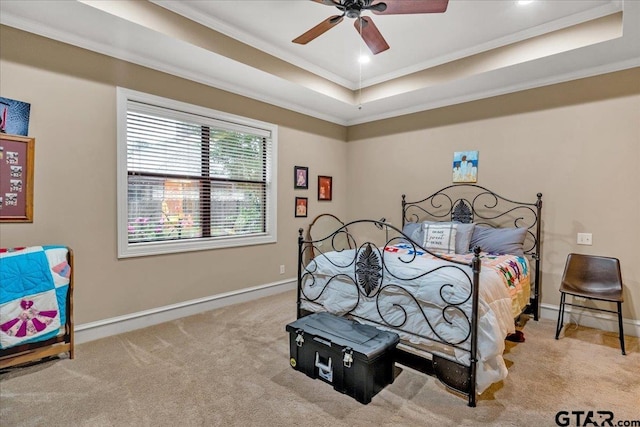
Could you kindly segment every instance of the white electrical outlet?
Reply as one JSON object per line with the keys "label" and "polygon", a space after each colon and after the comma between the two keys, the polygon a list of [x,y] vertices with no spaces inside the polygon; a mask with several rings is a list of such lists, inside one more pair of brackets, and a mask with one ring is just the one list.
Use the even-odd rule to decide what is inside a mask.
{"label": "white electrical outlet", "polygon": [[592,245],[592,234],[590,233],[577,233],[577,244],[582,245]]}
{"label": "white electrical outlet", "polygon": [[285,274],[285,265],[280,265],[280,274]]}

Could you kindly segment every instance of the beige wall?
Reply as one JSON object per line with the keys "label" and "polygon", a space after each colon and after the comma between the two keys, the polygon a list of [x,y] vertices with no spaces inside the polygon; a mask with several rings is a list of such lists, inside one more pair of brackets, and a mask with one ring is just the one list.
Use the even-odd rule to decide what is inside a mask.
{"label": "beige wall", "polygon": [[[636,320],[640,318],[640,177],[640,67],[632,70],[524,92],[350,128],[348,156],[351,161],[357,160],[359,169],[350,168],[348,177],[350,185],[348,208],[349,218],[386,216],[393,224],[401,225],[401,194],[406,193],[408,199],[417,200],[451,183],[451,167],[454,151],[479,150],[478,184],[487,187],[508,198],[534,202],[538,192],[543,193],[543,219],[542,302],[556,306],[559,302],[558,286],[567,254],[573,252],[614,256],[621,260],[625,291],[624,317]],[[593,246],[580,246],[575,243],[578,231],[593,233]]]}
{"label": "beige wall", "polygon": [[[319,212],[330,212],[343,217],[346,213],[346,128],[201,85],[5,27],[0,27],[0,95],[31,103],[29,136],[36,137],[34,219],[32,224],[0,224],[0,247],[46,244],[66,244],[74,249],[76,266],[75,314],[77,325],[231,291],[293,278],[296,272],[297,228],[306,226]],[[116,256],[116,89],[117,85],[273,123],[279,125],[278,240],[277,244],[118,260]],[[316,201],[316,178],[318,174],[334,176],[334,201],[320,204]],[[301,165],[310,167],[310,190],[293,190],[293,165]],[[294,218],[294,196],[310,197],[309,218]],[[278,274],[281,263],[286,267],[285,275]]]}
{"label": "beige wall", "polygon": [[[394,224],[400,224],[400,195],[405,192],[411,199],[449,184],[454,150],[480,150],[479,183],[511,198],[532,199],[538,191],[543,193],[543,304],[558,305],[557,285],[568,251],[614,255],[621,259],[625,283],[625,317],[637,320],[640,316],[639,212],[640,192],[636,165],[640,165],[640,68],[578,81],[352,127],[339,126],[6,27],[0,26],[0,95],[32,103],[30,135],[36,138],[35,205],[33,224],[0,224],[0,247],[61,242],[74,248],[76,259],[76,321],[81,324],[290,278],[295,274],[297,228],[306,226],[320,212],[330,212],[347,219],[385,217]],[[116,85],[274,123],[279,126],[278,244],[120,260],[116,259],[116,190],[115,91]],[[316,202],[316,178],[318,174],[334,176],[333,202]],[[292,190],[293,165],[310,166],[310,190]],[[309,219],[294,219],[294,196],[310,197]],[[575,239],[577,231],[593,232],[594,246],[576,246]],[[279,264],[285,264],[287,273],[279,276]]]}

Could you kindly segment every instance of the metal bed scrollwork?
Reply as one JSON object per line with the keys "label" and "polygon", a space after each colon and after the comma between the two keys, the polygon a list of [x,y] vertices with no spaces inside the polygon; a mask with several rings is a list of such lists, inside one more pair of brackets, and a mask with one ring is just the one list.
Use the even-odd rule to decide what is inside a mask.
{"label": "metal bed scrollwork", "polygon": [[[514,202],[476,184],[459,184],[444,188],[419,201],[409,202],[402,196],[402,230],[382,220],[357,220],[346,223],[328,235],[314,240],[305,240],[300,228],[298,242],[298,273],[297,314],[298,318],[316,311],[328,311],[400,333],[401,341],[396,353],[396,362],[436,377],[449,388],[468,397],[468,406],[476,406],[477,393],[505,375],[506,367],[494,371],[486,366],[502,362],[505,327],[500,328],[495,324],[505,321],[495,311],[504,311],[502,299],[495,303],[487,296],[489,268],[482,264],[487,257],[478,246],[469,254],[456,257],[432,253],[403,231],[407,222],[442,221],[482,224],[498,227],[508,225],[527,229],[525,256],[534,261],[529,277],[532,283],[531,296],[526,309],[537,321],[539,305],[540,230],[541,194],[531,203]],[[350,249],[331,250],[331,242],[338,235],[348,237]]]}
{"label": "metal bed scrollwork", "polygon": [[[502,228],[508,226],[524,228],[528,231],[523,250],[524,254],[534,262],[533,275],[534,280],[531,301],[525,313],[533,315],[535,321],[539,319],[541,243],[541,225],[542,193],[537,193],[535,201],[530,203],[524,202],[518,202],[505,198],[486,188],[475,184],[456,184],[444,188],[419,201],[411,202],[406,202],[406,195],[402,194],[402,216],[403,226],[410,221],[416,222],[426,217],[438,220],[450,219],[461,223],[472,223]],[[463,189],[470,189],[464,196],[452,197],[451,192]]]}

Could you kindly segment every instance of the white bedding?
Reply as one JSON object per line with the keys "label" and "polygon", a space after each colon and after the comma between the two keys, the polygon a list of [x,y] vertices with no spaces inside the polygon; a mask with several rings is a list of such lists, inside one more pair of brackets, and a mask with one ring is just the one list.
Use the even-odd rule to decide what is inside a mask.
{"label": "white bedding", "polygon": [[[452,308],[442,311],[448,305],[445,300],[455,303],[471,318],[471,300],[469,294],[472,272],[469,266],[453,264],[420,252],[416,254],[409,245],[400,244],[385,249],[374,248],[374,252],[384,262],[380,287],[368,297],[357,285],[356,265],[355,250],[319,254],[307,266],[303,273],[302,308],[311,311],[327,311],[340,315],[348,313],[374,321],[402,326],[399,332],[402,340],[431,347],[441,341],[457,344],[464,349],[470,349],[469,323],[460,311]],[[515,331],[514,318],[529,300],[529,268],[526,258],[481,254],[482,264],[480,279],[478,342],[478,358],[476,382],[477,392],[481,393],[490,385],[505,378],[508,372],[502,357],[505,337]],[[437,346],[434,352],[453,358],[463,364],[469,365],[469,353],[455,348],[451,352]],[[473,254],[449,256],[469,262]],[[431,274],[419,276],[433,270]]]}

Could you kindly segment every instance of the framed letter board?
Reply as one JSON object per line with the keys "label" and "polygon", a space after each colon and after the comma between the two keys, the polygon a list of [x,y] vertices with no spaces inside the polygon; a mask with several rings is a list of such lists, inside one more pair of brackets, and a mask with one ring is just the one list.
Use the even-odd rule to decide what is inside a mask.
{"label": "framed letter board", "polygon": [[34,138],[3,134],[0,134],[0,222],[33,222],[33,176],[35,140]]}

